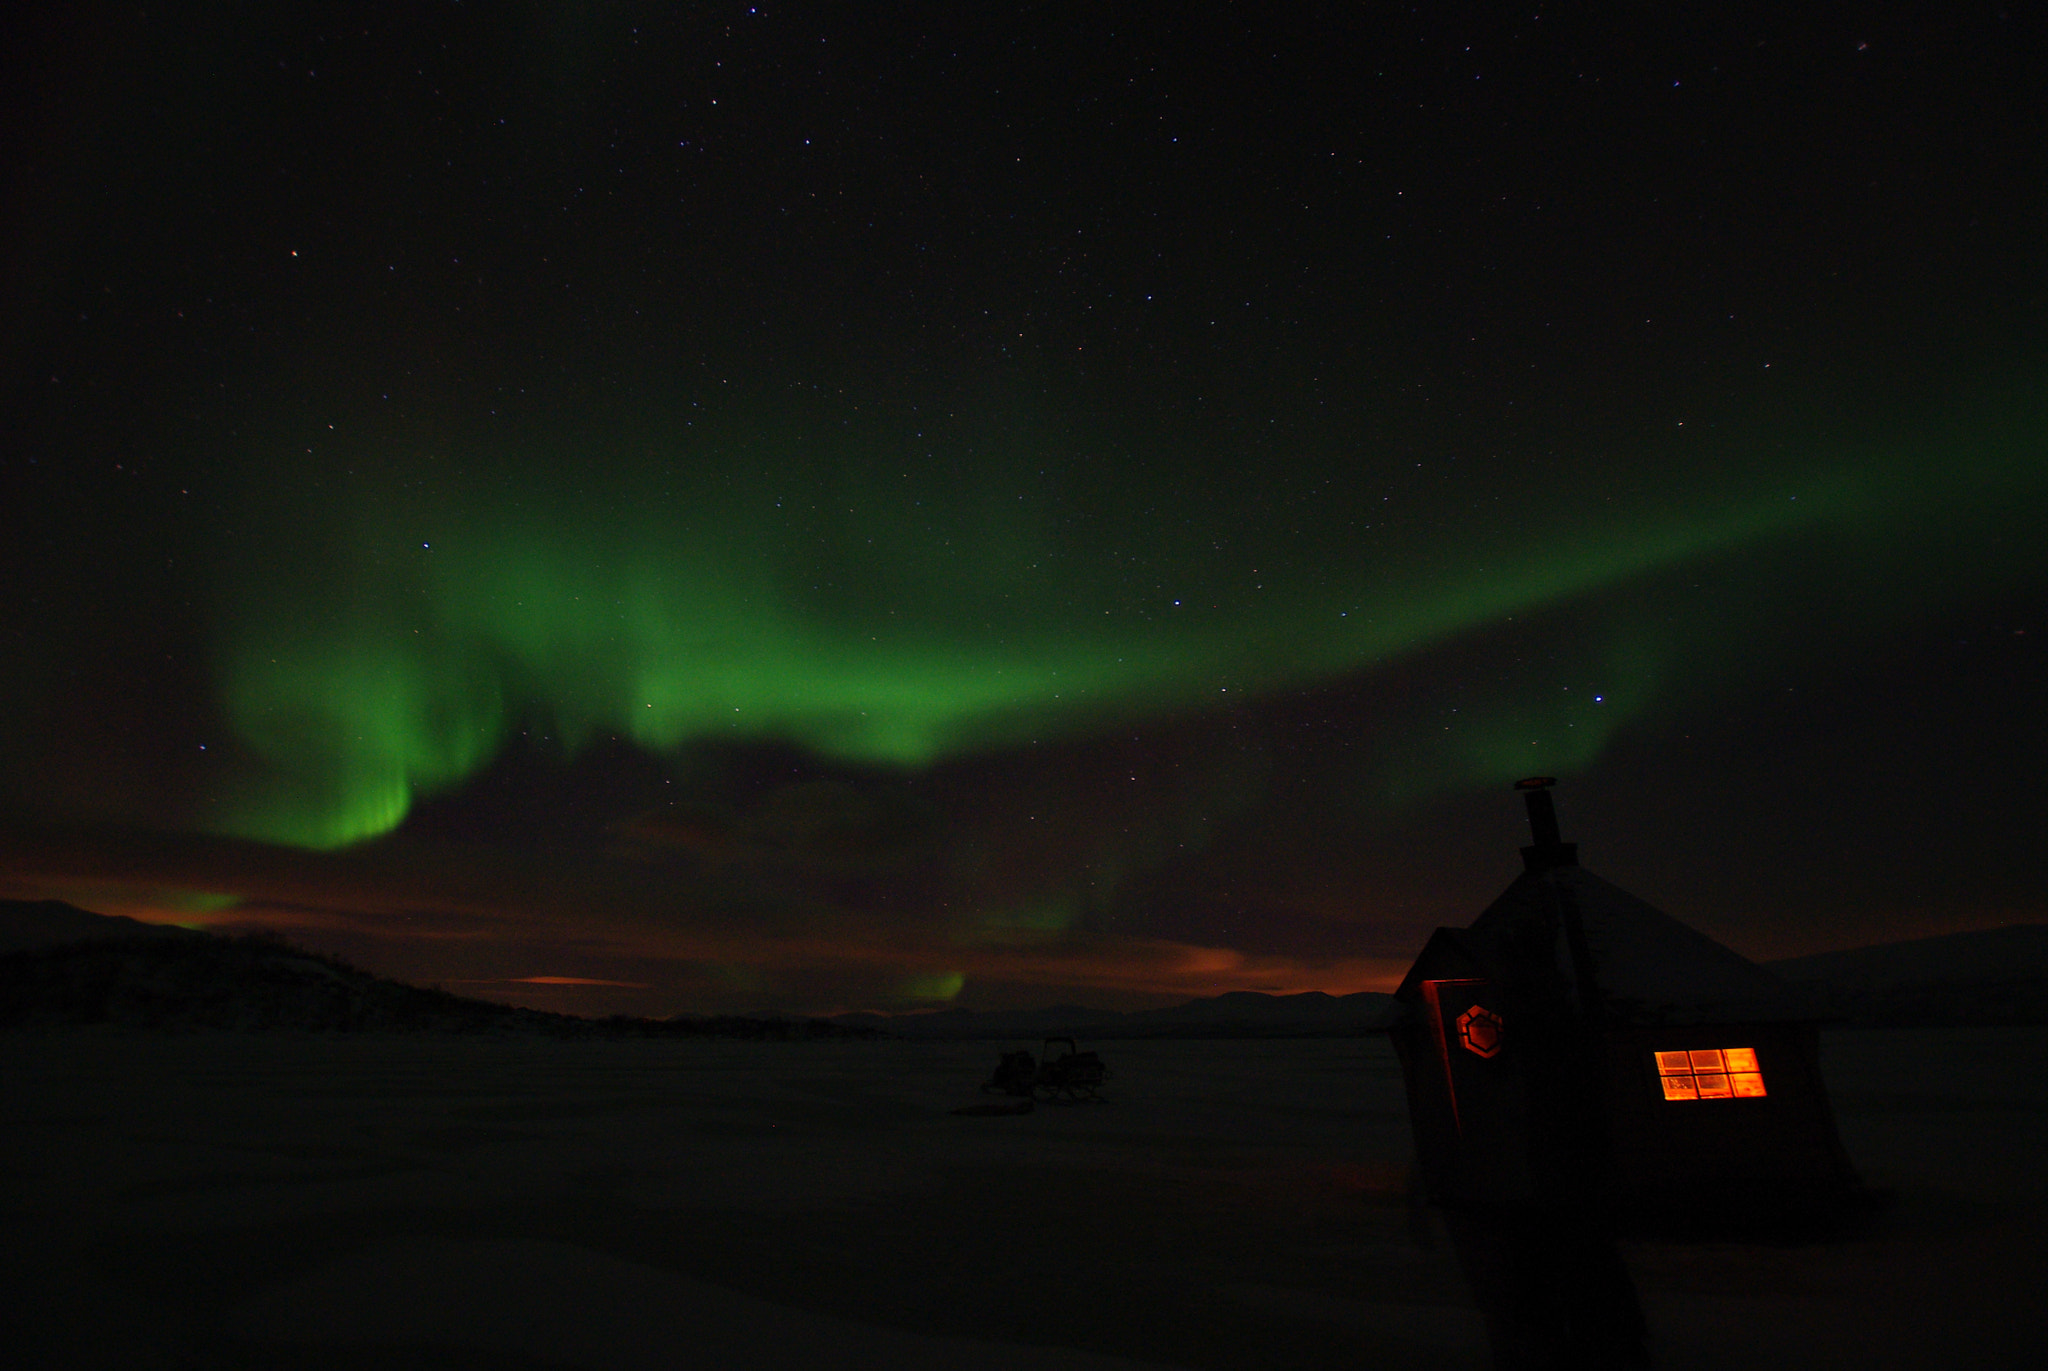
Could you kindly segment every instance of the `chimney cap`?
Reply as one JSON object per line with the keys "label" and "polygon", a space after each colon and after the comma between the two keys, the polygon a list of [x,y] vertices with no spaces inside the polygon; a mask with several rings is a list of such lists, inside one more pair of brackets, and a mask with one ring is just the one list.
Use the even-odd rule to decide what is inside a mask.
{"label": "chimney cap", "polygon": [[1557,785],[1557,778],[1546,776],[1534,776],[1515,781],[1512,788],[1519,791],[1539,790]]}

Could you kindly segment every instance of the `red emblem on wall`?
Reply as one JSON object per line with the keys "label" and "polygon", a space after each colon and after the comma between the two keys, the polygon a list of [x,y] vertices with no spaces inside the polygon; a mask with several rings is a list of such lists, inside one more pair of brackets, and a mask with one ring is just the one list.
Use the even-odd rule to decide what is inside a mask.
{"label": "red emblem on wall", "polygon": [[1466,1049],[1484,1058],[1492,1058],[1501,1048],[1503,1022],[1499,1015],[1481,1006],[1475,1005],[1465,1011],[1457,1021],[1460,1040]]}

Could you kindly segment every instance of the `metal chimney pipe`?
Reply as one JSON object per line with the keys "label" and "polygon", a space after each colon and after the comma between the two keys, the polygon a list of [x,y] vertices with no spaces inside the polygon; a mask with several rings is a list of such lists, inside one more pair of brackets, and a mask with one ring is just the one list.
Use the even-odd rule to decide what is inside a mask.
{"label": "metal chimney pipe", "polygon": [[1547,790],[1557,782],[1554,777],[1529,777],[1514,783],[1514,788],[1524,793],[1530,821],[1533,843],[1521,850],[1526,867],[1533,872],[1577,864],[1576,844],[1562,842],[1554,805]]}
{"label": "metal chimney pipe", "polygon": [[1556,846],[1562,841],[1553,801],[1548,791],[1556,782],[1554,777],[1532,777],[1515,782],[1515,789],[1524,793],[1530,823],[1533,843],[1540,847]]}

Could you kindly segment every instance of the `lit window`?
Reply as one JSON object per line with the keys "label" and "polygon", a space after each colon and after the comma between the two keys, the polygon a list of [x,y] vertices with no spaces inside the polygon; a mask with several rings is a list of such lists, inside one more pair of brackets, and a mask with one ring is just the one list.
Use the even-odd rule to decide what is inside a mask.
{"label": "lit window", "polygon": [[1754,1049],[1744,1048],[1662,1051],[1654,1052],[1664,1099],[1668,1101],[1762,1097],[1767,1094]]}

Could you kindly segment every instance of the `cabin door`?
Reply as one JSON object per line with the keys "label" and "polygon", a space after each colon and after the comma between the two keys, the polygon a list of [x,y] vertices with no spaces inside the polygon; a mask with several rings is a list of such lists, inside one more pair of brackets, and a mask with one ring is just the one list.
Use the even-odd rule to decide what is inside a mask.
{"label": "cabin door", "polygon": [[1513,1017],[1504,1011],[1498,986],[1484,978],[1423,981],[1422,987],[1449,1110],[1450,1131],[1443,1141],[1453,1152],[1442,1172],[1458,1197],[1471,1202],[1513,1202],[1531,1198],[1527,1061]]}

